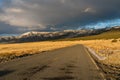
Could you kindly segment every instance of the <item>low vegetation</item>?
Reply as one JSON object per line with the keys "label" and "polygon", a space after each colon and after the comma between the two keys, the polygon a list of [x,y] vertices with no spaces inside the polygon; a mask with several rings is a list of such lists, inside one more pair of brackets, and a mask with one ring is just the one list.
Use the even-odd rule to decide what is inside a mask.
{"label": "low vegetation", "polygon": [[117,42],[113,42],[112,38],[111,40],[97,40],[83,41],[83,44],[89,47],[94,50],[97,54],[101,56],[105,57],[107,58],[103,61],[107,64],[109,63],[110,64],[116,65],[114,64],[119,65],[120,65],[120,44],[119,46],[120,42],[118,39]]}
{"label": "low vegetation", "polygon": [[[23,43],[7,44],[0,44],[0,58],[1,60],[5,58],[9,60],[9,58],[12,59],[16,57],[29,55],[34,54],[40,53],[40,52],[52,50],[56,49],[70,46],[78,44],[82,44],[87,46],[91,48],[96,51],[97,54],[101,56],[108,57],[109,57],[109,64],[120,64],[120,42],[118,39],[117,42],[113,42],[112,38],[111,40],[95,40],[79,41],[63,41],[51,42],[53,41],[49,42],[39,42]],[[107,62],[106,63],[108,62],[108,58],[103,62]]]}
{"label": "low vegetation", "polygon": [[3,61],[1,62],[6,61],[13,59],[17,57],[17,58],[29,55],[40,53],[40,52],[52,50],[65,47],[71,46],[75,44],[75,42],[71,42],[67,41],[68,42],[64,41],[66,42],[36,42],[26,43],[22,43],[8,44],[0,44],[0,59],[1,61],[0,62]]}
{"label": "low vegetation", "polygon": [[102,61],[96,60],[97,64],[98,62],[99,67],[101,67],[102,71],[106,74],[107,80],[119,80],[120,78],[120,44],[119,46],[120,42],[119,39],[114,39],[116,40],[112,39],[114,40],[94,40],[86,42],[85,45],[89,46],[91,48],[96,51],[96,52],[98,55],[106,57],[106,59]]}

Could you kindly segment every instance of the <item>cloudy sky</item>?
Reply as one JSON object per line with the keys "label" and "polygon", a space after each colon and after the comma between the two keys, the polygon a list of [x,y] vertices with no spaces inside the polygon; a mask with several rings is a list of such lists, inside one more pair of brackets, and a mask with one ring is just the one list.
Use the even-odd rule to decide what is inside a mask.
{"label": "cloudy sky", "polygon": [[120,0],[0,0],[0,34],[11,33],[11,34],[16,33],[20,33],[28,31],[54,31],[59,30],[74,29],[78,29],[90,27],[99,28],[113,26],[119,26],[120,24]]}

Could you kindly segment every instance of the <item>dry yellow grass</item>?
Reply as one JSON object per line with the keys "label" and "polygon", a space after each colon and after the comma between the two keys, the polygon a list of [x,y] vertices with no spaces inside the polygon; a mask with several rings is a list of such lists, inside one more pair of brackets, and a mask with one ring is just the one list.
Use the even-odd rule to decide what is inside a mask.
{"label": "dry yellow grass", "polygon": [[[24,43],[8,44],[0,44],[0,58],[7,57],[11,56],[12,55],[18,56],[26,54],[34,54],[39,53],[43,51],[47,51],[56,49],[70,46],[78,44],[82,44],[87,46],[91,48],[96,51],[96,53],[102,56],[104,56],[108,58],[103,62],[107,63],[109,62],[111,64],[120,64],[120,41],[118,40],[119,41],[112,43],[114,42],[110,42],[113,40],[89,40],[87,41],[64,41],[48,42],[38,42]],[[109,54],[109,58],[108,56]]]}
{"label": "dry yellow grass", "polygon": [[75,44],[75,42],[71,42],[67,41],[61,42],[62,41],[58,42],[38,42],[24,43],[9,44],[0,44],[0,57],[3,58],[1,57],[6,57],[12,55],[18,56],[26,54],[34,54],[39,53],[43,51],[53,50],[56,49],[66,47],[71,46]]}
{"label": "dry yellow grass", "polygon": [[102,61],[107,64],[111,64],[116,65],[114,64],[120,65],[120,41],[118,38],[117,42],[112,42],[112,40],[98,40],[84,41],[81,43],[91,48],[95,51],[96,51],[96,52],[98,55],[106,57],[106,60]]}

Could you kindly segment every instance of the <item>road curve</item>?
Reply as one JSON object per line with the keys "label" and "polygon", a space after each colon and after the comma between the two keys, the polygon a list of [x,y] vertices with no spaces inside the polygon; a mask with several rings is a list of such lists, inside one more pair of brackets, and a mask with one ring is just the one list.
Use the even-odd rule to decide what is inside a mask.
{"label": "road curve", "polygon": [[64,48],[48,52],[43,52],[45,53],[38,54],[31,56],[26,57],[19,59],[13,60],[5,63],[1,63],[0,66],[0,80],[104,80],[102,74],[98,68],[95,64],[94,62],[87,51],[84,47],[83,45],[75,45],[75,46]]}

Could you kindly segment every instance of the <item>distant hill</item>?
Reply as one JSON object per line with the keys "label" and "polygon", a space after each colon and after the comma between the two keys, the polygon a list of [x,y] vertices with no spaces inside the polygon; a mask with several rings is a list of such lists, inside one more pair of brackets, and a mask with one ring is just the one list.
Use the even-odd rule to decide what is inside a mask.
{"label": "distant hill", "polygon": [[95,35],[86,36],[82,37],[72,38],[62,39],[65,40],[89,40],[102,39],[116,39],[120,38],[120,27],[119,26],[117,27],[107,28],[106,30],[108,31]]}
{"label": "distant hill", "polygon": [[83,30],[67,30],[59,32],[28,32],[23,34],[19,36],[12,36],[4,37],[0,37],[0,42],[29,42],[42,41],[57,40],[84,40],[99,39],[109,39],[116,38],[120,38],[120,27],[114,27],[110,28],[98,29],[93,29],[85,30],[87,29]]}

